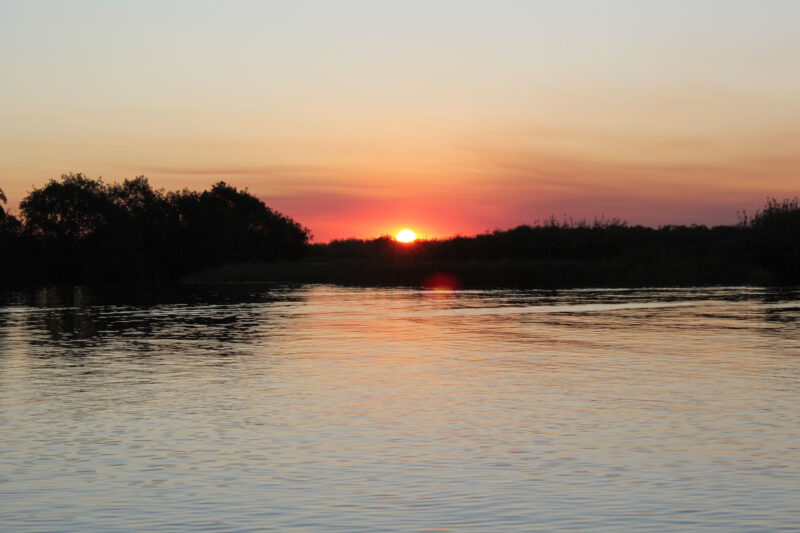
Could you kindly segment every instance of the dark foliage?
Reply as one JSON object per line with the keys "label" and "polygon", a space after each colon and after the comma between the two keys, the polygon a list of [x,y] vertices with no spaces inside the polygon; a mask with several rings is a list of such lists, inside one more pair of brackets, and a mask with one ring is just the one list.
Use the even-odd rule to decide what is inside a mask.
{"label": "dark foliage", "polygon": [[776,275],[779,283],[790,284],[800,283],[800,201],[796,196],[793,200],[785,199],[781,201],[774,199],[769,199],[766,205],[749,220],[745,213],[742,225],[749,230],[750,248],[755,260]]}
{"label": "dark foliage", "polygon": [[668,226],[657,228],[628,225],[618,220],[587,222],[547,220],[541,223],[473,236],[399,244],[389,237],[367,240],[339,240],[324,244],[308,244],[309,230],[273,210],[251,195],[221,182],[204,192],[154,190],[143,176],[112,185],[71,173],[32,191],[20,204],[20,219],[4,211],[0,212],[0,274],[6,283],[164,282],[186,277],[196,281],[268,281],[427,286],[444,274],[462,287],[558,287],[750,284],[800,284],[800,200],[771,200],[751,218],[745,214],[736,226]]}
{"label": "dark foliage", "polygon": [[190,272],[230,261],[267,261],[300,257],[309,237],[308,230],[292,220],[272,210],[250,194],[221,182],[201,193],[189,191],[168,192],[153,189],[144,176],[111,185],[88,178],[81,174],[68,174],[29,193],[20,204],[22,222],[7,215],[0,222],[0,243],[4,259],[0,265],[0,273],[7,282],[51,283],[68,282],[156,282],[174,280]]}
{"label": "dark foliage", "polygon": [[[0,189],[0,200],[4,205],[7,201],[7,198],[4,193],[2,189]],[[6,215],[3,205],[0,205],[0,220],[4,219]]]}
{"label": "dark foliage", "polygon": [[800,206],[797,200],[778,202],[770,199],[763,211],[735,226],[665,226],[657,229],[639,226],[629,226],[619,220],[587,222],[547,220],[542,223],[474,236],[401,244],[386,236],[372,240],[342,240],[310,246],[305,260],[300,263],[245,264],[231,265],[195,276],[194,280],[207,280],[324,282],[354,284],[430,286],[433,278],[446,273],[462,287],[613,287],[742,284],[800,284]]}

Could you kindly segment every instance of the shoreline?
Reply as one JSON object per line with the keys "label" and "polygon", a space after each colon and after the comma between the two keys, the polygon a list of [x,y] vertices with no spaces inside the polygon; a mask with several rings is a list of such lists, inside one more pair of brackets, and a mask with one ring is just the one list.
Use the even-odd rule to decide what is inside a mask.
{"label": "shoreline", "polygon": [[781,283],[771,272],[753,265],[743,264],[726,265],[725,275],[719,263],[707,270],[695,262],[626,263],[617,261],[560,261],[510,260],[420,261],[395,263],[370,260],[334,260],[328,261],[302,260],[294,262],[253,262],[231,263],[199,271],[181,278],[180,283],[184,285],[224,283],[291,283],[373,287],[410,287],[433,289],[559,289],[590,288],[700,287],[739,286],[784,287],[792,284]]}

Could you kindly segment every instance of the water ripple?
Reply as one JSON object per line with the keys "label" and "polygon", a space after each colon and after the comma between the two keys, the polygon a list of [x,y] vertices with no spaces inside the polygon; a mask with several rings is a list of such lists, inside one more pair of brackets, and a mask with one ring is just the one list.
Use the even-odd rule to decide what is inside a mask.
{"label": "water ripple", "polygon": [[217,530],[222,531],[517,531],[573,529],[623,531],[704,530],[749,531],[797,530],[800,519],[800,301],[797,292],[747,288],[543,291],[470,291],[439,293],[402,289],[346,289],[327,286],[273,287],[243,285],[182,289],[150,294],[91,291],[83,288],[0,295],[0,530],[9,531]]}

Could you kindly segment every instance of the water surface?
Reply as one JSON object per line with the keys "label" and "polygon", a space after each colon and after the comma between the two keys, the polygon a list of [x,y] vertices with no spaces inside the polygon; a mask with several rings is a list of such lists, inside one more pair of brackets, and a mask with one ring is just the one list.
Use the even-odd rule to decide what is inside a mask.
{"label": "water surface", "polygon": [[0,296],[0,528],[4,531],[222,530],[373,531],[690,530],[751,531],[798,530],[800,515],[800,293],[751,288],[627,290],[425,292],[407,289],[361,289],[312,286],[296,288],[240,285],[155,291],[37,290]]}

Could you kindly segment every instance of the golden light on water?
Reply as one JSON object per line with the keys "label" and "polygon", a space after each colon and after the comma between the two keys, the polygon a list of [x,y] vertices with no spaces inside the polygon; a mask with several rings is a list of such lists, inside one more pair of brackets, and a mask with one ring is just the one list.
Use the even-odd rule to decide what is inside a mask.
{"label": "golden light on water", "polygon": [[414,242],[417,238],[416,233],[409,229],[403,229],[397,233],[396,238],[397,241],[403,243],[409,243]]}

